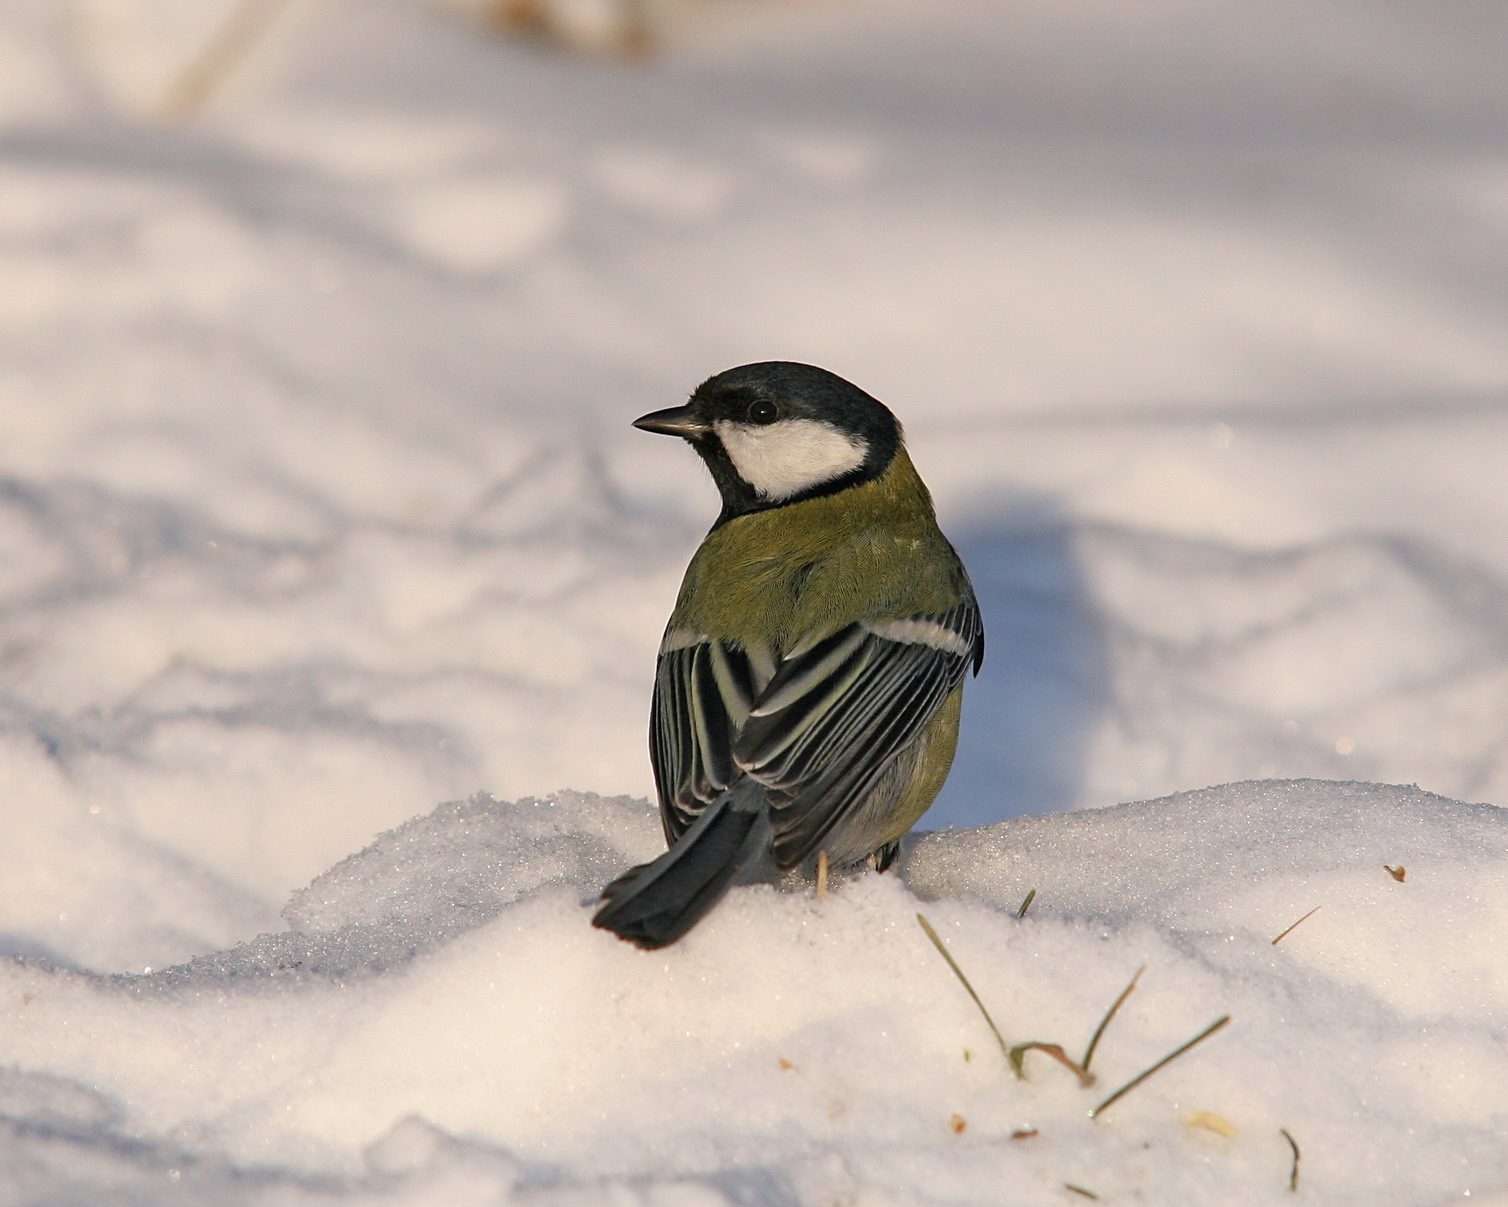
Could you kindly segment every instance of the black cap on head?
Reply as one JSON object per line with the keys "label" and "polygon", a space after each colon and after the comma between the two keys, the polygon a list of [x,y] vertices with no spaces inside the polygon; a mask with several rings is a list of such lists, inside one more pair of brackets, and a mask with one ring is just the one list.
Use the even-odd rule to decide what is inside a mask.
{"label": "black cap on head", "polygon": [[861,438],[871,445],[889,445],[891,455],[900,440],[898,421],[885,405],[845,379],[822,368],[796,362],[774,361],[752,363],[731,368],[706,380],[693,391],[689,406],[709,423],[719,418],[747,422],[749,406],[760,400],[779,406],[783,417],[803,418],[824,422]]}
{"label": "black cap on head", "polygon": [[[737,516],[837,492],[879,476],[887,469],[901,444],[901,426],[887,407],[852,383],[819,367],[794,362],[774,361],[739,365],[707,379],[693,391],[687,405],[646,416],[637,422],[642,428],[683,436],[695,447],[709,468],[724,502],[718,525]],[[716,430],[720,422],[751,431],[787,420],[819,424],[851,439],[852,447],[863,449],[862,458],[842,468],[842,472],[791,493],[771,498],[740,474]]]}

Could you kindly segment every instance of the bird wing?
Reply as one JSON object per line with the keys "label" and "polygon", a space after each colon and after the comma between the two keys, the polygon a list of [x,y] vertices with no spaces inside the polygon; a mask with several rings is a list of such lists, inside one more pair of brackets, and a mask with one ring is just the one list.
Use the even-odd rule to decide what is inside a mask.
{"label": "bird wing", "polygon": [[738,646],[686,631],[671,630],[666,636],[658,661],[651,722],[651,753],[667,838],[672,844],[719,795],[742,775],[731,754],[735,735],[747,717],[759,690],[774,673],[773,658],[756,650],[752,656]]}
{"label": "bird wing", "polygon": [[972,666],[976,673],[983,656],[983,628],[976,602],[968,597],[950,611],[881,622],[855,622],[776,661],[767,653],[686,631],[668,632],[658,660],[651,724],[651,753],[667,839],[672,844],[722,792],[746,773],[774,790],[777,860],[791,867],[812,853],[840,819],[864,799],[898,754],[913,744]]}
{"label": "bird wing", "polygon": [[983,626],[976,602],[970,595],[949,611],[881,622],[860,621],[787,655],[763,689],[755,694],[741,727],[723,757],[773,790],[776,862],[790,868],[812,854],[843,817],[862,803],[898,755],[914,743],[973,665],[976,674],[983,657]]}

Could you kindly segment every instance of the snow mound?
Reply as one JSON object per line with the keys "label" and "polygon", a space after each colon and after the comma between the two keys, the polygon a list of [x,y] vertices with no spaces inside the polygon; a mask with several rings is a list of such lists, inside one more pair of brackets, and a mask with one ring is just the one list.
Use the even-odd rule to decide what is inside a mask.
{"label": "snow mound", "polygon": [[[1302,1148],[1301,1183],[1316,1201],[1421,1204],[1508,1188],[1503,1018],[1508,1016],[1508,813],[1403,787],[1319,781],[1239,783],[1145,803],[919,836],[899,875],[851,877],[819,903],[807,889],[740,888],[678,946],[647,954],[589,926],[590,904],[605,878],[656,849],[659,826],[645,802],[564,792],[545,800],[453,802],[384,835],[292,897],[287,931],[150,975],[105,977],[22,960],[3,967],[9,1066],[0,1080],[0,1147],[12,1202],[39,1201],[63,1176],[90,1202],[257,1203],[981,1203],[1009,1185],[1013,1204],[1060,1204],[1073,1184],[1110,1201],[1288,1203],[1293,1136]],[[1076,1057],[1135,970],[1146,971],[1098,1046],[1089,1090],[1047,1057],[1031,1052],[1016,1080],[971,1001],[918,926],[921,911],[947,943],[1010,1042],[1057,1042]],[[1172,1048],[1227,1013],[1233,1022],[1092,1120],[1087,1110]],[[1273,937],[1313,907],[1322,907],[1276,945]]]}

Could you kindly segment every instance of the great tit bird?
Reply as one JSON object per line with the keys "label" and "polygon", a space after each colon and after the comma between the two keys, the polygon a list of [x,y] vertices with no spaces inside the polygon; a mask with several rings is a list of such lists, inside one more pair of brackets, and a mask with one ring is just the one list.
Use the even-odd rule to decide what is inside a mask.
{"label": "great tit bird", "polygon": [[836,869],[868,861],[882,871],[895,859],[901,838],[930,806],[949,772],[957,741],[963,682],[982,662],[984,643],[981,615],[964,566],[936,523],[931,497],[903,447],[901,425],[884,405],[846,380],[815,366],[767,361],[726,370],[698,386],[686,405],[644,415],[633,426],[686,439],[705,462],[721,494],[722,511],[689,565],[658,654],[649,744],[669,851],[606,886],[593,922],[644,948],[660,948],[683,936],[735,883],[809,865],[823,853]]}

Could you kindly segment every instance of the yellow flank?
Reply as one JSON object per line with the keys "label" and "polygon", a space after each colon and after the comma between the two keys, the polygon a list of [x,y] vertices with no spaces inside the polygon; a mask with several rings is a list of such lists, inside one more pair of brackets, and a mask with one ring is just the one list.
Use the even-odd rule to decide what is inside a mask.
{"label": "yellow flank", "polygon": [[883,475],[872,481],[829,495],[735,518],[709,534],[688,567],[670,626],[738,644],[740,635],[752,631],[769,635],[777,660],[798,641],[810,644],[852,622],[944,612],[959,602],[964,573],[956,555],[936,526],[930,496],[903,448]]}
{"label": "yellow flank", "polygon": [[956,750],[960,722],[963,687],[961,683],[947,698],[938,712],[927,725],[913,749],[914,767],[919,768],[895,806],[891,825],[875,847],[900,839],[915,825],[930,807],[948,777]]}

